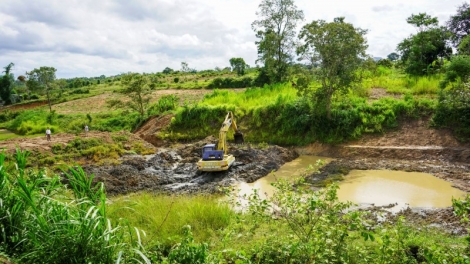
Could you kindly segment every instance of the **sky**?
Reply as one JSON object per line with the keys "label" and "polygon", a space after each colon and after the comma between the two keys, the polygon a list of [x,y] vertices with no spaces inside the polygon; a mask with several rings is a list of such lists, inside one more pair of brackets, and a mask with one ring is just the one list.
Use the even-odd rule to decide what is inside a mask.
{"label": "sky", "polygon": [[[6,67],[11,61],[15,64],[13,71],[16,77],[41,66],[55,67],[57,78],[64,78],[109,76],[130,72],[151,73],[160,72],[167,67],[177,70],[181,70],[181,62],[186,62],[191,69],[203,70],[228,67],[230,58],[241,57],[251,66],[255,66],[257,57],[256,37],[251,25],[258,18],[256,14],[261,0],[33,0],[0,0],[0,67]],[[397,43],[417,32],[414,27],[406,23],[406,19],[412,14],[425,13],[438,18],[442,26],[450,18],[465,1],[459,0],[294,0],[295,5],[304,12],[305,20],[299,23],[299,27],[316,20],[322,19],[330,23],[335,17],[345,17],[345,21],[368,31],[366,36],[369,46],[367,53],[374,57],[385,57],[396,49]]]}

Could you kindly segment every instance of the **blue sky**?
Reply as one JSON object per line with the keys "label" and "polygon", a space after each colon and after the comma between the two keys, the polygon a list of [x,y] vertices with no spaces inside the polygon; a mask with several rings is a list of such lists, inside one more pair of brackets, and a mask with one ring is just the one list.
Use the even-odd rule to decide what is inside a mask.
{"label": "blue sky", "polygon": [[[251,26],[252,22],[257,19],[256,12],[261,1],[239,0],[83,0],[2,0],[0,11],[0,67],[4,67],[12,61],[15,65],[13,72],[17,76],[40,66],[51,66],[57,68],[57,78],[106,76],[129,72],[156,72],[168,67],[176,70],[181,68],[181,62],[187,62],[190,68],[201,70],[227,67],[231,57],[242,57],[250,65],[254,66],[257,57],[256,38]],[[438,17],[442,26],[464,1],[450,0],[346,0],[295,0],[297,7],[304,11],[305,19],[299,27],[314,20],[323,19],[331,22],[335,17],[344,16],[346,21],[360,28],[369,30],[367,36],[369,46],[368,54],[378,57],[384,57],[395,50],[398,43],[411,34],[416,33],[416,29],[406,23],[406,18],[413,14],[425,12],[432,16]]]}

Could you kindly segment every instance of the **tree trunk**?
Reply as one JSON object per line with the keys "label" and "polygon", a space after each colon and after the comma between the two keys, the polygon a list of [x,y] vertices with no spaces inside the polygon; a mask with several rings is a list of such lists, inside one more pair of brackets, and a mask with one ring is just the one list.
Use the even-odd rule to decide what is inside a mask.
{"label": "tree trunk", "polygon": [[51,114],[52,111],[51,102],[50,97],[50,93],[48,89],[46,93],[47,97],[48,103],[50,111]]}
{"label": "tree trunk", "polygon": [[326,102],[327,118],[329,120],[331,120],[331,101],[332,93],[328,92],[326,98]]}

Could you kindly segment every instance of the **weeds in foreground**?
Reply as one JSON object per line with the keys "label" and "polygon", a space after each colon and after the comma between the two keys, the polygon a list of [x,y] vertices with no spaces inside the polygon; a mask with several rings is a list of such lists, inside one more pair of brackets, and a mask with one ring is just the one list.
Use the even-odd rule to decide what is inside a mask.
{"label": "weeds in foreground", "polygon": [[47,176],[44,170],[35,171],[25,168],[29,152],[17,150],[14,166],[6,166],[4,153],[0,154],[0,228],[2,232],[0,239],[0,246],[4,252],[23,263],[109,263],[114,262],[118,255],[124,255],[128,259],[133,259],[132,246],[123,241],[124,231],[119,227],[113,227],[107,216],[105,203],[106,199],[103,184],[93,184],[93,177],[86,175],[81,168],[70,168],[64,175],[73,197],[72,199],[63,194],[68,192],[61,183],[59,176]]}

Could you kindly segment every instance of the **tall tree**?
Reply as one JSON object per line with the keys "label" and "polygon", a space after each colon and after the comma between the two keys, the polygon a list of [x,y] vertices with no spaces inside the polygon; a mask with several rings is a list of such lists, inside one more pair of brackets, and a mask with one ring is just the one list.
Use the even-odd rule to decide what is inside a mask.
{"label": "tall tree", "polygon": [[121,82],[125,88],[121,92],[131,99],[127,101],[117,100],[111,100],[107,101],[108,106],[114,108],[129,108],[138,112],[142,121],[144,117],[150,101],[148,94],[150,92],[149,87],[149,82],[146,76],[141,74],[135,73],[129,73],[121,76]]}
{"label": "tall tree", "polygon": [[14,78],[12,74],[11,75],[11,70],[14,65],[15,64],[11,63],[4,67],[5,70],[2,72],[6,73],[0,78],[0,97],[4,102],[5,106],[11,104],[11,95],[13,88]]}
{"label": "tall tree", "polygon": [[237,73],[237,75],[241,76],[245,74],[245,70],[247,66],[243,58],[231,58],[229,61],[232,68],[232,71],[236,71]]}
{"label": "tall tree", "polygon": [[35,69],[30,72],[26,72],[27,80],[27,86],[29,90],[33,91],[37,91],[43,93],[45,93],[48,101],[50,112],[52,112],[51,99],[51,92],[55,87],[54,82],[56,78],[56,69],[52,67],[43,66],[38,69]]}
{"label": "tall tree", "polygon": [[256,13],[259,19],[252,23],[252,27],[259,39],[256,43],[258,47],[258,62],[264,63],[264,69],[269,78],[271,83],[282,82],[288,79],[288,68],[293,59],[295,52],[295,45],[296,29],[297,23],[303,20],[304,16],[302,11],[298,9],[293,0],[262,0],[259,6],[259,11]]}
{"label": "tall tree", "polygon": [[434,69],[439,67],[443,63],[437,59],[449,58],[452,53],[452,48],[447,44],[451,34],[443,27],[438,27],[438,18],[429,16],[425,13],[419,13],[421,14],[411,16],[406,20],[409,24],[414,25],[417,29],[417,34],[413,35],[403,40],[397,47],[397,51],[400,53],[402,62],[405,66],[405,71],[412,75],[420,76],[432,73]]}
{"label": "tall tree", "polygon": [[469,35],[470,31],[470,7],[468,3],[464,2],[461,6],[458,7],[456,15],[450,17],[450,18],[446,23],[447,28],[452,34],[452,40],[454,47],[458,47],[464,38]]}
{"label": "tall tree", "polygon": [[344,22],[344,17],[335,18],[333,22],[328,23],[323,20],[314,21],[304,26],[301,31],[299,38],[304,41],[304,45],[300,46],[297,51],[302,58],[308,60],[312,66],[319,65],[319,67],[313,71],[313,79],[317,80],[320,85],[319,87],[311,87],[308,85],[297,85],[297,88],[301,94],[313,97],[313,99],[320,103],[324,103],[327,113],[328,118],[331,118],[331,104],[332,96],[337,92],[346,92],[358,79],[356,71],[361,65],[362,61],[366,56],[367,42],[364,37],[367,31],[359,28],[355,28],[352,24]]}

